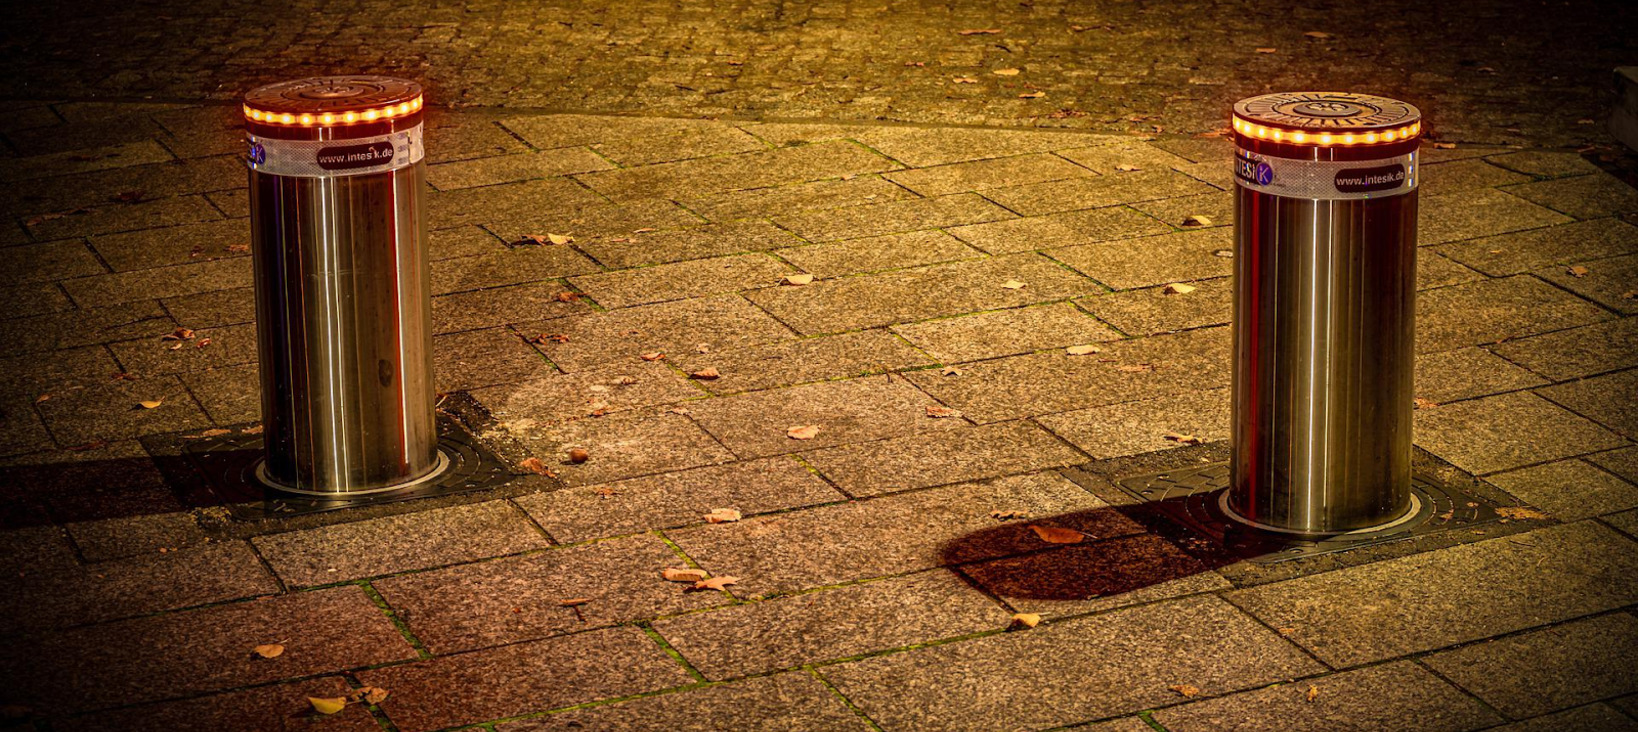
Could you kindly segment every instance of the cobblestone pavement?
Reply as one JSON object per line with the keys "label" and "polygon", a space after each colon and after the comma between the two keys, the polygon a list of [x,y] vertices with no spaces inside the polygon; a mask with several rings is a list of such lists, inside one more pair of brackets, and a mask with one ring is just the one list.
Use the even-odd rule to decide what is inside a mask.
{"label": "cobblestone pavement", "polygon": [[[439,390],[491,419],[482,438],[513,461],[539,456],[562,480],[524,473],[499,490],[301,518],[248,523],[165,483],[176,442],[258,421],[244,169],[236,160],[231,108],[72,103],[7,109],[8,140],[21,155],[0,161],[1,380],[0,672],[5,713],[52,730],[398,729],[820,730],[1210,729],[1611,730],[1638,727],[1638,300],[1638,193],[1571,153],[1470,146],[1425,151],[1416,427],[1422,468],[1512,511],[1505,521],[1471,524],[1441,515],[1444,530],[1386,546],[1269,564],[1234,561],[1147,515],[1119,479],[1226,458],[1230,152],[1222,140],[1057,132],[697,121],[463,111],[430,120],[428,177]],[[312,723],[309,702],[367,686],[391,693]],[[664,581],[659,571],[688,565],[738,581],[719,591]],[[1030,526],[1081,531],[1078,544],[1045,544]],[[1045,617],[1034,629],[1006,630],[1020,611]],[[743,512],[739,522],[704,521],[718,507]]]}
{"label": "cobblestone pavement", "polygon": [[79,100],[92,98],[233,99],[258,84],[323,73],[390,73],[429,81],[436,103],[695,117],[881,120],[1197,134],[1223,127],[1229,103],[1248,95],[1297,89],[1345,89],[1403,97],[1429,111],[1432,134],[1462,142],[1572,146],[1607,142],[1601,127],[1611,105],[1611,71],[1638,59],[1638,9],[1621,2],[1346,0],[1246,2],[1224,0],[956,2],[909,0],[834,0],[827,2],[656,0],[522,2],[465,0],[406,3],[389,0],[110,2],[19,3],[0,32],[0,93],[14,98]]}

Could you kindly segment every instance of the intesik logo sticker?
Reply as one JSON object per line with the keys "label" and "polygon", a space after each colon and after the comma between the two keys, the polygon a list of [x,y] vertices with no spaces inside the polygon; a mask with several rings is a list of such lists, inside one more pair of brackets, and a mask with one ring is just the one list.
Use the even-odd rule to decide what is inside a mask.
{"label": "intesik logo sticker", "polygon": [[1346,193],[1362,193],[1378,191],[1391,190],[1404,184],[1406,175],[1405,167],[1399,163],[1376,167],[1347,169],[1338,171],[1335,176],[1335,186],[1338,191]]}
{"label": "intesik logo sticker", "polygon": [[319,166],[325,170],[343,170],[370,167],[387,164],[392,160],[395,152],[394,146],[389,142],[382,141],[365,144],[322,148],[317,153],[316,160]]}
{"label": "intesik logo sticker", "polygon": [[1237,153],[1236,175],[1239,179],[1254,185],[1265,186],[1271,184],[1274,178],[1273,168],[1264,159],[1240,149]]}

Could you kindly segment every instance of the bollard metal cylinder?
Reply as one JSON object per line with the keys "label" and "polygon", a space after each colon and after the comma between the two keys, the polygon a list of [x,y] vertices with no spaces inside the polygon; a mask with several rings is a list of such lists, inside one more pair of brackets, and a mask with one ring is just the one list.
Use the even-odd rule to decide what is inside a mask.
{"label": "bollard metal cylinder", "polygon": [[1223,508],[1232,517],[1257,528],[1290,534],[1323,535],[1378,529],[1408,518],[1415,510],[1411,482],[1418,148],[1421,131],[1420,111],[1408,104],[1380,97],[1346,93],[1299,92],[1259,96],[1236,103],[1233,115],[1236,159],[1231,488],[1223,495]]}
{"label": "bollard metal cylinder", "polygon": [[400,488],[433,477],[445,461],[437,446],[430,337],[430,298],[425,237],[422,90],[416,83],[376,76],[333,76],[275,84],[251,91],[244,100],[265,454],[257,476],[273,487],[294,492],[338,497]]}

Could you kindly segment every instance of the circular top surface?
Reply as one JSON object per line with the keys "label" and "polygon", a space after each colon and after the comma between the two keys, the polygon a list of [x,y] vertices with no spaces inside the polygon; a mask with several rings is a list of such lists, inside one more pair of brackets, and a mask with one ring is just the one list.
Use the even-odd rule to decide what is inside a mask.
{"label": "circular top surface", "polygon": [[315,77],[263,86],[248,93],[245,98],[246,106],[263,112],[305,114],[360,112],[410,101],[421,97],[422,89],[418,83],[389,77],[365,75]]}
{"label": "circular top surface", "polygon": [[1421,117],[1418,108],[1404,102],[1379,96],[1339,92],[1287,92],[1258,96],[1242,100],[1233,106],[1236,116],[1252,122],[1282,129],[1325,132],[1370,132],[1402,127],[1419,122]]}

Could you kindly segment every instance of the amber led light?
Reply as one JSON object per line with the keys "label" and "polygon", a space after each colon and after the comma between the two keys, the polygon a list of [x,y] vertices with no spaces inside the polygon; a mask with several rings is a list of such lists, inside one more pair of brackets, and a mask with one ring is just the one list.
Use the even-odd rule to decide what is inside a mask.
{"label": "amber led light", "polygon": [[1421,130],[1420,122],[1380,131],[1362,132],[1308,132],[1283,129],[1255,123],[1233,116],[1232,121],[1234,129],[1244,136],[1280,142],[1320,146],[1355,146],[1401,142],[1417,137]]}
{"label": "amber led light", "polygon": [[300,114],[284,113],[257,109],[247,104],[243,108],[246,119],[266,124],[311,127],[320,126],[325,127],[366,123],[407,115],[420,110],[423,105],[423,97],[418,95],[411,99],[397,104],[362,110],[339,113]]}

